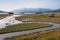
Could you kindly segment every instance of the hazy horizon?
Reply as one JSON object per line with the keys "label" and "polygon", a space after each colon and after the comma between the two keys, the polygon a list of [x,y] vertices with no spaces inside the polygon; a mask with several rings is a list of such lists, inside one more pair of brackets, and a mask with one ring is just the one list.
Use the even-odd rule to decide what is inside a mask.
{"label": "hazy horizon", "polygon": [[9,11],[16,9],[29,8],[45,8],[56,9],[60,8],[60,0],[0,0],[0,10]]}

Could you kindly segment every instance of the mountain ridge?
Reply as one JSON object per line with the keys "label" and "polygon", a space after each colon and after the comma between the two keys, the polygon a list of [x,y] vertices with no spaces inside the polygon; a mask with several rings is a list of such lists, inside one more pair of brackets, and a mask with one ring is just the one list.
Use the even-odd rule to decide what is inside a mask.
{"label": "mountain ridge", "polygon": [[52,9],[44,8],[25,8],[21,9],[14,10],[12,11],[18,13],[23,12],[43,12],[52,11]]}

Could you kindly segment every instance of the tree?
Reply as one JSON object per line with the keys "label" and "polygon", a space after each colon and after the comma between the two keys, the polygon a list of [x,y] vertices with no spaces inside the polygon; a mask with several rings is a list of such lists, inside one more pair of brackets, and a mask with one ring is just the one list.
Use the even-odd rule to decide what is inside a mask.
{"label": "tree", "polygon": [[15,14],[13,12],[9,12],[8,14]]}

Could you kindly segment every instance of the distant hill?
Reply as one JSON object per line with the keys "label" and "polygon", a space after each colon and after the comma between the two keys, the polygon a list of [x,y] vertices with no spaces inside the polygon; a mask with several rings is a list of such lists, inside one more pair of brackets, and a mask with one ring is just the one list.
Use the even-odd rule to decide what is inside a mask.
{"label": "distant hill", "polygon": [[60,12],[60,9],[56,10],[53,11],[55,12]]}
{"label": "distant hill", "polygon": [[8,14],[10,12],[4,11],[0,11],[0,14]]}
{"label": "distant hill", "polygon": [[13,12],[18,13],[24,12],[25,13],[37,12],[43,12],[52,11],[52,9],[44,8],[25,8],[21,9],[13,10]]}
{"label": "distant hill", "polygon": [[0,13],[9,13],[5,11],[4,11],[0,11]]}
{"label": "distant hill", "polygon": [[57,10],[47,11],[50,12],[60,12],[60,9],[55,9]]}

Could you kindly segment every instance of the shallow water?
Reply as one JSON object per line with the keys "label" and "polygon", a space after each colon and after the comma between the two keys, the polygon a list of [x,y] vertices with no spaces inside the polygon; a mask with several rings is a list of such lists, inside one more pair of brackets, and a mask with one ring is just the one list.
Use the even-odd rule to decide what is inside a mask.
{"label": "shallow water", "polygon": [[13,16],[9,16],[0,20],[0,29],[5,28],[7,26],[16,24],[21,23],[23,22],[21,21],[15,20],[15,17],[22,16],[20,15],[11,15]]}

